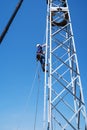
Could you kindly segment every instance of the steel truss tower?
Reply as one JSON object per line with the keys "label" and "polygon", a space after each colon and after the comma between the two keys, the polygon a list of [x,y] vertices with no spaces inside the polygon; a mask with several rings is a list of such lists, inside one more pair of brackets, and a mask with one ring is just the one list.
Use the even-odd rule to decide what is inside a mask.
{"label": "steel truss tower", "polygon": [[[49,65],[45,65],[45,76],[44,95],[44,113],[46,113],[46,99],[48,99],[48,124],[46,124],[46,114],[44,114],[44,129],[51,130],[87,130],[87,122],[86,111],[83,94],[81,81],[80,76],[79,68],[77,58],[73,32],[72,30],[72,26],[70,16],[67,0],[48,0],[47,3],[47,16],[46,35],[46,55],[45,53],[46,63],[44,63]],[[46,71],[48,67],[48,74]]]}

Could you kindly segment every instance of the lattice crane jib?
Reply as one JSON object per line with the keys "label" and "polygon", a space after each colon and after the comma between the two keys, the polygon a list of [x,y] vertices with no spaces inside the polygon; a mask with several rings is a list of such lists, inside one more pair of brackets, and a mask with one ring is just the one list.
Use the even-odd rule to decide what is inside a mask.
{"label": "lattice crane jib", "polygon": [[[46,42],[47,46],[46,51],[46,65],[48,61],[48,72],[49,73],[45,72],[45,85],[49,84],[48,85],[48,125],[47,129],[50,130],[87,130],[87,121],[86,112],[81,82],[79,69],[76,52],[72,27],[68,5],[67,0],[48,0],[47,3],[47,17]],[[45,92],[45,97],[46,95],[46,90]]]}

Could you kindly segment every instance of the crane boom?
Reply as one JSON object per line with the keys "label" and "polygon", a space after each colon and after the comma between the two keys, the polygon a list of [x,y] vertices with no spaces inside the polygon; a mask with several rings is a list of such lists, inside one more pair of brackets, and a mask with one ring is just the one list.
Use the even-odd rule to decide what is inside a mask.
{"label": "crane boom", "polygon": [[16,15],[18,11],[22,4],[23,0],[20,0],[17,5],[14,11],[7,24],[2,32],[0,36],[0,45],[7,32],[10,26]]}

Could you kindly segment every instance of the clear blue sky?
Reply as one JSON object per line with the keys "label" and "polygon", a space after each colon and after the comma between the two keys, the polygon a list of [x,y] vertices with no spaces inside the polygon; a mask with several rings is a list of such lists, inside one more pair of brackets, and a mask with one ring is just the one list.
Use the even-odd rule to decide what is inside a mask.
{"label": "clear blue sky", "polygon": [[[41,43],[45,42],[44,39],[45,32],[46,10],[46,5],[45,0],[24,0],[23,4],[15,18],[8,32],[5,37],[0,46],[0,130],[33,130],[34,125],[35,111],[35,106],[37,89],[39,84],[38,83],[38,78],[34,81],[37,65],[35,57],[36,51],[36,45],[38,42]],[[70,10],[73,29],[75,40],[80,70],[83,88],[84,95],[86,106],[87,109],[87,54],[87,20],[86,16],[87,10],[87,0],[72,0],[68,0],[69,2],[69,8]],[[0,35],[2,31],[13,11],[18,1],[19,0],[3,0],[0,4]],[[38,126],[36,130],[41,130],[42,121],[43,103],[43,98],[42,100],[43,94],[43,74],[41,71],[40,76],[40,91],[39,108],[38,106],[39,111],[38,118],[41,122],[37,122],[37,126]],[[33,85],[34,87],[33,94],[29,98],[30,91]]]}

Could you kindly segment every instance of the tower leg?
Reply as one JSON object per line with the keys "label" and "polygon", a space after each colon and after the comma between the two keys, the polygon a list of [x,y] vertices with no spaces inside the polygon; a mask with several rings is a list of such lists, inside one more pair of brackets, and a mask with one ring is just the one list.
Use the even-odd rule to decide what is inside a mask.
{"label": "tower leg", "polygon": [[56,0],[54,1],[50,1],[49,6],[48,13],[46,14],[49,14],[48,21],[48,35],[47,33],[48,41],[48,46],[49,46],[47,59],[49,59],[48,61],[49,70],[48,77],[47,77],[49,82],[48,85],[48,99],[49,97],[48,104],[48,123],[47,130],[52,130],[54,126],[55,128],[55,130],[83,130],[83,129],[87,130],[87,123],[86,110],[84,100],[80,75],[79,68],[76,51],[75,45],[74,38],[70,16],[67,0]]}

